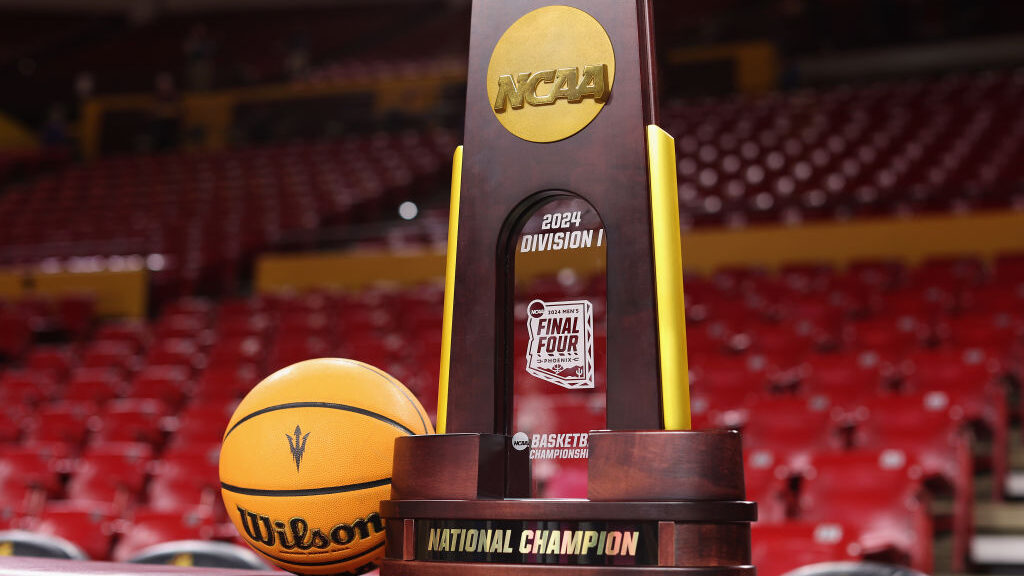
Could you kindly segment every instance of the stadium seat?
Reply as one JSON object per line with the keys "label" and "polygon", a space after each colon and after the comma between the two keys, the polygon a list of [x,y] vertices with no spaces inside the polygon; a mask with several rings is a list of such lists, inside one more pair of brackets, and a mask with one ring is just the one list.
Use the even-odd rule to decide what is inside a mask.
{"label": "stadium seat", "polygon": [[86,294],[62,296],[56,300],[55,311],[59,326],[72,340],[81,340],[89,334],[96,318],[96,300],[93,296]]}
{"label": "stadium seat", "polygon": [[33,334],[29,318],[23,311],[10,307],[6,307],[0,302],[0,359],[19,359],[30,346],[33,339]]}
{"label": "stadium seat", "polygon": [[743,429],[744,446],[750,449],[768,449],[785,459],[778,463],[794,471],[805,468],[813,454],[828,449],[841,449],[846,447],[847,441],[839,425],[833,419],[833,406],[823,397],[775,397],[771,398],[758,398],[748,403],[747,409],[748,417]]}
{"label": "stadium seat", "polygon": [[210,540],[215,532],[215,525],[210,519],[189,511],[175,511],[171,512],[140,509],[133,515],[130,525],[120,537],[111,555],[114,561],[126,561],[146,548],[159,543],[181,540]]}
{"label": "stadium seat", "polygon": [[239,398],[247,393],[258,383],[261,374],[255,365],[247,364],[212,366],[203,371],[198,380],[194,394],[195,398],[211,401],[221,401]]}
{"label": "stadium seat", "polygon": [[53,372],[43,369],[30,368],[18,370],[7,370],[0,373],[0,401],[7,404],[34,406],[45,400],[53,399],[58,390],[58,378]]}
{"label": "stadium seat", "polygon": [[929,574],[932,566],[933,530],[922,485],[923,472],[919,464],[902,451],[893,449],[879,451],[863,450],[819,453],[813,457],[808,468],[800,471],[804,479],[799,495],[799,519],[811,522],[841,522],[853,531],[865,558],[907,565]]}
{"label": "stadium seat", "polygon": [[112,507],[102,502],[88,501],[62,501],[48,503],[39,516],[28,524],[28,528],[35,533],[60,537],[73,543],[83,550],[91,560],[108,560],[114,537],[114,523],[118,516],[117,511]]}
{"label": "stadium seat", "polygon": [[746,499],[758,502],[758,523],[763,524],[773,524],[785,522],[796,510],[795,494],[790,487],[790,471],[783,458],[779,458],[773,450],[760,448],[747,448],[744,455],[744,474],[746,486]]}
{"label": "stadium seat", "polygon": [[205,358],[199,346],[193,338],[161,338],[152,344],[146,357],[146,363],[151,366],[171,365],[188,367],[193,370],[201,369],[205,363]]}
{"label": "stadium seat", "polygon": [[28,439],[39,441],[55,441],[74,446],[81,445],[88,433],[87,422],[88,417],[96,412],[97,408],[96,403],[90,399],[83,402],[66,402],[62,404],[53,404],[40,410],[27,419],[26,428]]}
{"label": "stadium seat", "polygon": [[124,374],[133,372],[139,366],[139,361],[136,355],[137,348],[130,342],[115,340],[99,340],[91,343],[82,353],[81,364],[83,368],[106,368],[115,369]]}
{"label": "stadium seat", "polygon": [[951,350],[919,352],[909,355],[901,365],[906,390],[920,392],[941,391],[948,395],[953,403],[962,408],[965,420],[973,425],[974,431],[991,437],[991,449],[987,462],[991,466],[994,479],[993,497],[999,500],[1003,496],[1005,477],[1008,470],[1008,437],[1009,415],[1006,392],[996,378],[998,364],[979,349]]}
{"label": "stadium seat", "polygon": [[893,367],[872,350],[860,352],[843,352],[810,356],[805,359],[800,370],[801,389],[808,394],[823,394],[833,399],[837,394],[849,397],[851,391],[868,396],[878,394],[886,388],[885,383],[893,378]]}
{"label": "stadium seat", "polygon": [[25,365],[34,370],[47,371],[58,380],[64,380],[75,363],[74,355],[69,347],[47,346],[34,346],[26,356]]}
{"label": "stadium seat", "polygon": [[132,380],[126,391],[127,397],[145,399],[155,399],[171,406],[180,405],[192,387],[192,373],[189,365],[173,364],[151,364],[142,369]]}
{"label": "stadium seat", "polygon": [[164,439],[164,423],[159,415],[148,411],[128,410],[129,405],[115,411],[108,409],[104,412],[91,418],[89,422],[89,426],[93,433],[90,439],[92,445],[114,442],[136,442],[155,447],[161,446]]}
{"label": "stadium seat", "polygon": [[861,546],[857,541],[857,534],[841,522],[825,522],[817,523],[793,521],[784,523],[754,523],[751,532],[751,550],[753,563],[761,576],[781,576],[800,567],[821,562],[834,562],[861,559]]}
{"label": "stadium seat", "polygon": [[91,500],[111,503],[120,509],[137,500],[143,491],[149,464],[153,456],[153,450],[149,445],[140,443],[109,443],[91,448],[75,462],[67,490],[69,498],[82,501]]}
{"label": "stadium seat", "polygon": [[150,332],[149,328],[145,323],[136,321],[123,321],[115,323],[109,323],[101,325],[97,330],[94,336],[94,340],[103,341],[115,341],[126,342],[132,345],[135,350],[143,349],[148,345],[150,338]]}
{"label": "stadium seat", "polygon": [[205,477],[188,477],[180,475],[162,475],[154,478],[148,485],[146,503],[150,509],[162,511],[176,511],[194,509],[208,511],[208,515],[219,520],[226,520],[226,513],[220,498],[220,486],[217,478]]}
{"label": "stadium seat", "polygon": [[204,312],[177,312],[172,314],[166,314],[160,318],[155,327],[155,333],[159,339],[195,339],[202,331],[208,327],[208,320]]}
{"label": "stadium seat", "polygon": [[1004,313],[991,314],[979,313],[981,314],[964,315],[943,319],[937,329],[943,341],[948,341],[951,346],[962,349],[973,348],[979,348],[999,351],[999,359],[1003,360],[1012,350],[1020,345],[1022,341],[1022,327],[1011,315]]}
{"label": "stadium seat", "polygon": [[954,539],[954,570],[965,570],[973,527],[974,472],[969,439],[964,426],[965,410],[953,402],[945,392],[934,391],[928,393],[905,396],[891,396],[875,398],[866,402],[867,414],[857,425],[854,444],[859,448],[874,450],[897,449],[906,453],[920,466],[925,484],[930,493],[940,495],[952,492],[953,504],[952,520]]}
{"label": "stadium seat", "polygon": [[851,323],[846,338],[850,347],[855,350],[870,350],[894,356],[901,356],[923,347],[931,337],[930,326],[927,322],[913,316],[891,317],[887,317],[867,319]]}
{"label": "stadium seat", "polygon": [[221,443],[219,439],[202,444],[178,444],[169,446],[153,468],[153,478],[175,478],[198,479],[219,479],[219,452]]}
{"label": "stadium seat", "polygon": [[6,447],[0,457],[0,485],[8,502],[18,502],[31,490],[40,490],[49,496],[57,496],[61,494],[63,489],[58,470],[59,462],[51,459],[45,455],[13,447]]}
{"label": "stadium seat", "polygon": [[111,367],[82,367],[74,370],[70,376],[68,384],[63,393],[63,399],[69,401],[79,401],[102,402],[119,397],[123,393],[124,382],[120,371]]}

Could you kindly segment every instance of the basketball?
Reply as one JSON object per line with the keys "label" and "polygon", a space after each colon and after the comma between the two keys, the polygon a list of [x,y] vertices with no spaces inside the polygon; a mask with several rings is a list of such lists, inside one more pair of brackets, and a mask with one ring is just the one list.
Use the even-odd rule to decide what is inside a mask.
{"label": "basketball", "polygon": [[434,433],[428,416],[413,394],[392,376],[370,365],[346,359],[316,359],[297,363],[272,374],[253,388],[239,404],[224,433],[219,469],[223,498],[227,512],[243,539],[255,550],[281,568],[300,574],[331,574],[357,572],[380,559],[384,554],[385,534],[378,504],[390,497],[393,450],[395,437]]}

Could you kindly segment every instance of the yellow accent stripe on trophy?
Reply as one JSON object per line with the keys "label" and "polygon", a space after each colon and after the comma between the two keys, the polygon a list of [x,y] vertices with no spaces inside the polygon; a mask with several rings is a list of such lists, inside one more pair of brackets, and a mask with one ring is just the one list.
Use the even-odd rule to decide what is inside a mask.
{"label": "yellow accent stripe on trophy", "polygon": [[659,355],[664,428],[668,430],[690,430],[691,424],[687,352],[686,341],[680,228],[674,139],[658,126],[650,125],[647,129],[647,138],[650,181]]}
{"label": "yellow accent stripe on trophy", "polygon": [[442,344],[437,409],[436,433],[444,434],[446,430],[446,423],[452,332],[458,225],[461,190],[461,178],[463,158],[463,146],[458,146],[455,152],[453,162],[446,266],[442,337]]}

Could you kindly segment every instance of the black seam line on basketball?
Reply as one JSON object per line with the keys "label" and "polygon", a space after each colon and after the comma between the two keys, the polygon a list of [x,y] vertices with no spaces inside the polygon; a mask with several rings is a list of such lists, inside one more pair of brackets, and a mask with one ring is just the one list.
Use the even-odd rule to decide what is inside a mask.
{"label": "black seam line on basketball", "polygon": [[379,480],[340,486],[305,489],[260,489],[240,487],[221,482],[222,489],[233,493],[256,496],[310,496],[342,493],[391,485],[392,478],[385,478]]}
{"label": "black seam line on basketball", "polygon": [[386,542],[382,542],[360,553],[337,560],[318,562],[304,562],[291,560],[270,554],[257,548],[253,547],[256,551],[273,560],[293,565],[304,566],[325,566],[347,562],[368,554],[384,546]]}
{"label": "black seam line on basketball", "polygon": [[356,366],[367,369],[384,378],[397,390],[402,394],[414,409],[421,421],[424,435],[428,433],[426,423],[421,410],[409,395],[406,390],[403,390],[404,386],[397,382],[393,377],[371,365],[356,361],[353,362]]}
{"label": "black seam line on basketball", "polygon": [[275,411],[296,408],[321,408],[332,409],[356,413],[373,418],[397,428],[409,435],[415,435],[415,432],[404,425],[381,414],[358,407],[342,404],[322,402],[294,402],[271,406],[258,410],[247,415],[242,418],[231,427],[224,436],[225,440],[239,425],[251,419],[263,414]]}

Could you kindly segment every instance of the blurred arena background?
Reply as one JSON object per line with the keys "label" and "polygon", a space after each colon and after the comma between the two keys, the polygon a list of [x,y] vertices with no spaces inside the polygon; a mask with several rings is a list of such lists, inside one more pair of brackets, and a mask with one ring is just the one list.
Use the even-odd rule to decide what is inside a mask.
{"label": "blurred arena background", "polygon": [[[429,412],[435,411],[451,154],[461,139],[470,15],[469,0],[0,0],[0,527],[64,539],[90,560],[129,560],[150,546],[179,539],[237,540],[220,501],[216,459],[221,436],[236,401],[268,373],[301,359],[346,356],[382,367],[415,391]],[[824,560],[880,560],[938,573],[1024,573],[1024,475],[1020,383],[1024,338],[1024,3],[1013,0],[656,0],[662,124],[676,138],[694,418],[697,426],[744,429],[748,496],[759,501],[761,520],[754,526],[754,561],[763,576]],[[539,267],[528,275],[530,293],[558,298],[603,286],[603,269],[551,270]],[[571,396],[538,388],[529,409],[578,430],[604,406],[574,406]],[[547,496],[580,496],[580,470],[552,465],[540,490]]]}

